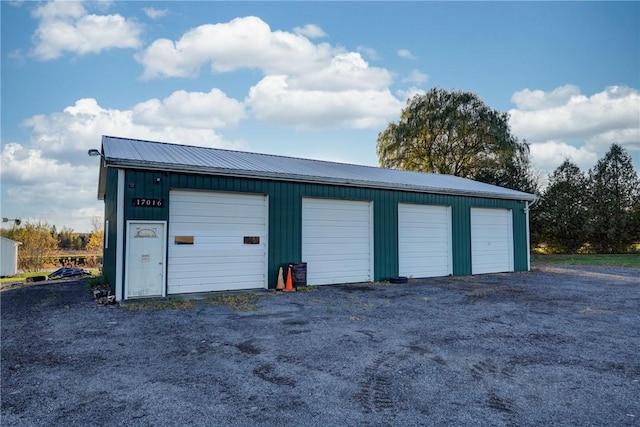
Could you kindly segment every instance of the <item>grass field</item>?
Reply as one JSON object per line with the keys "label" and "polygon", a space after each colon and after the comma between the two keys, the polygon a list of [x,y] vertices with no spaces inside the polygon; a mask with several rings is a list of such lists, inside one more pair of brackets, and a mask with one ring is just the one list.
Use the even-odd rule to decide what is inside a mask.
{"label": "grass field", "polygon": [[10,283],[23,281],[30,277],[39,276],[45,276],[49,274],[49,272],[32,272],[30,273],[24,273],[13,276],[8,277],[0,278],[0,283]]}
{"label": "grass field", "polygon": [[[27,278],[37,276],[48,276],[53,270],[49,271],[45,271],[35,272],[23,273],[13,276],[8,277],[0,278],[0,284],[5,283],[9,283],[24,282]],[[99,274],[99,269],[94,269],[88,268],[90,269],[86,269],[91,272],[95,276]]]}
{"label": "grass field", "polygon": [[616,266],[629,267],[635,267],[640,268],[640,254],[583,254],[561,255],[546,255],[532,254],[531,259],[532,264],[546,264],[550,263],[559,264],[582,265]]}

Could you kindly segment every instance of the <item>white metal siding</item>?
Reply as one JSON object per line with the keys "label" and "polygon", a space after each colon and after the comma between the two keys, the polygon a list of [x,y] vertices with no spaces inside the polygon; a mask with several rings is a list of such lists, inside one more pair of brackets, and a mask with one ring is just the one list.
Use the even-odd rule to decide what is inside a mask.
{"label": "white metal siding", "polygon": [[447,206],[436,206],[412,204],[398,204],[398,240],[399,274],[403,276],[419,278],[445,276],[452,274],[451,218],[451,209]]}
{"label": "white metal siding", "polygon": [[510,272],[514,270],[512,215],[511,210],[505,209],[477,208],[471,208],[471,237],[472,259],[472,274],[477,274],[501,272]]}
{"label": "white metal siding", "polygon": [[[168,248],[168,294],[260,288],[266,287],[267,255],[267,196],[232,193],[220,193],[185,191],[170,191],[170,214]],[[175,244],[175,236],[193,236],[195,244]],[[259,237],[259,244],[244,244],[245,237]]]}
{"label": "white metal siding", "polygon": [[302,261],[307,263],[307,282],[311,285],[318,285],[363,282],[373,280],[373,227],[372,203],[367,201],[355,201],[324,199],[311,199],[305,198],[302,202]]}
{"label": "white metal siding", "polygon": [[4,237],[0,237],[0,277],[8,276],[12,276],[17,274],[18,247],[20,243]]}

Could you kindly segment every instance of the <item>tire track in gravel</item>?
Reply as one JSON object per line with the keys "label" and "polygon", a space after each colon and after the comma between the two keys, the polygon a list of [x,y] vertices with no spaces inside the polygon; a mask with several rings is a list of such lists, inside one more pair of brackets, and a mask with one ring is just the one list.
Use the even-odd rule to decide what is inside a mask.
{"label": "tire track in gravel", "polygon": [[391,389],[393,375],[388,372],[392,355],[382,355],[374,360],[371,364],[364,369],[363,378],[360,383],[359,390],[355,397],[363,407],[365,414],[377,413],[376,414],[384,413],[386,418],[391,422],[397,415],[396,405],[392,396]]}

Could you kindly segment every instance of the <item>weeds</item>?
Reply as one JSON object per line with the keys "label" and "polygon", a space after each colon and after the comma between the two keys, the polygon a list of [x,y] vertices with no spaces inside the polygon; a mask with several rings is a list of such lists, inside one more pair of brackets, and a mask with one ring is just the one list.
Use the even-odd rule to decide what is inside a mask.
{"label": "weeds", "polygon": [[138,302],[130,304],[122,305],[122,308],[133,311],[150,309],[151,310],[186,310],[194,308],[196,305],[195,301],[191,300],[173,299],[167,300],[160,300],[144,302]]}
{"label": "weeds", "polygon": [[296,292],[313,292],[318,290],[317,286],[301,286],[296,288]]}
{"label": "weeds", "polygon": [[86,287],[91,290],[91,289],[108,287],[108,283],[107,279],[103,276],[91,276],[87,281]]}
{"label": "weeds", "polygon": [[223,295],[215,296],[207,298],[206,300],[209,304],[216,305],[224,305],[235,311],[254,311],[258,309],[256,302],[261,298],[258,295],[249,293],[241,293],[243,294]]}

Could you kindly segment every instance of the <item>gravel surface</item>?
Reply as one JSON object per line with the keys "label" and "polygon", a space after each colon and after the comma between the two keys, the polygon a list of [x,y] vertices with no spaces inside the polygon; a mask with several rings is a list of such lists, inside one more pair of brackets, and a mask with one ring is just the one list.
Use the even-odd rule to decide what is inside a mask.
{"label": "gravel surface", "polygon": [[611,426],[640,425],[640,270],[628,268],[550,266],[523,273],[429,279],[402,284],[368,284],[322,287],[306,292],[287,293],[261,292],[256,309],[235,311],[225,305],[213,305],[207,300],[189,300],[186,307],[159,309],[142,305],[98,306],[82,280],[49,283],[5,291],[0,295],[2,314],[2,420],[2,426],[113,426],[281,426],[550,425]]}

